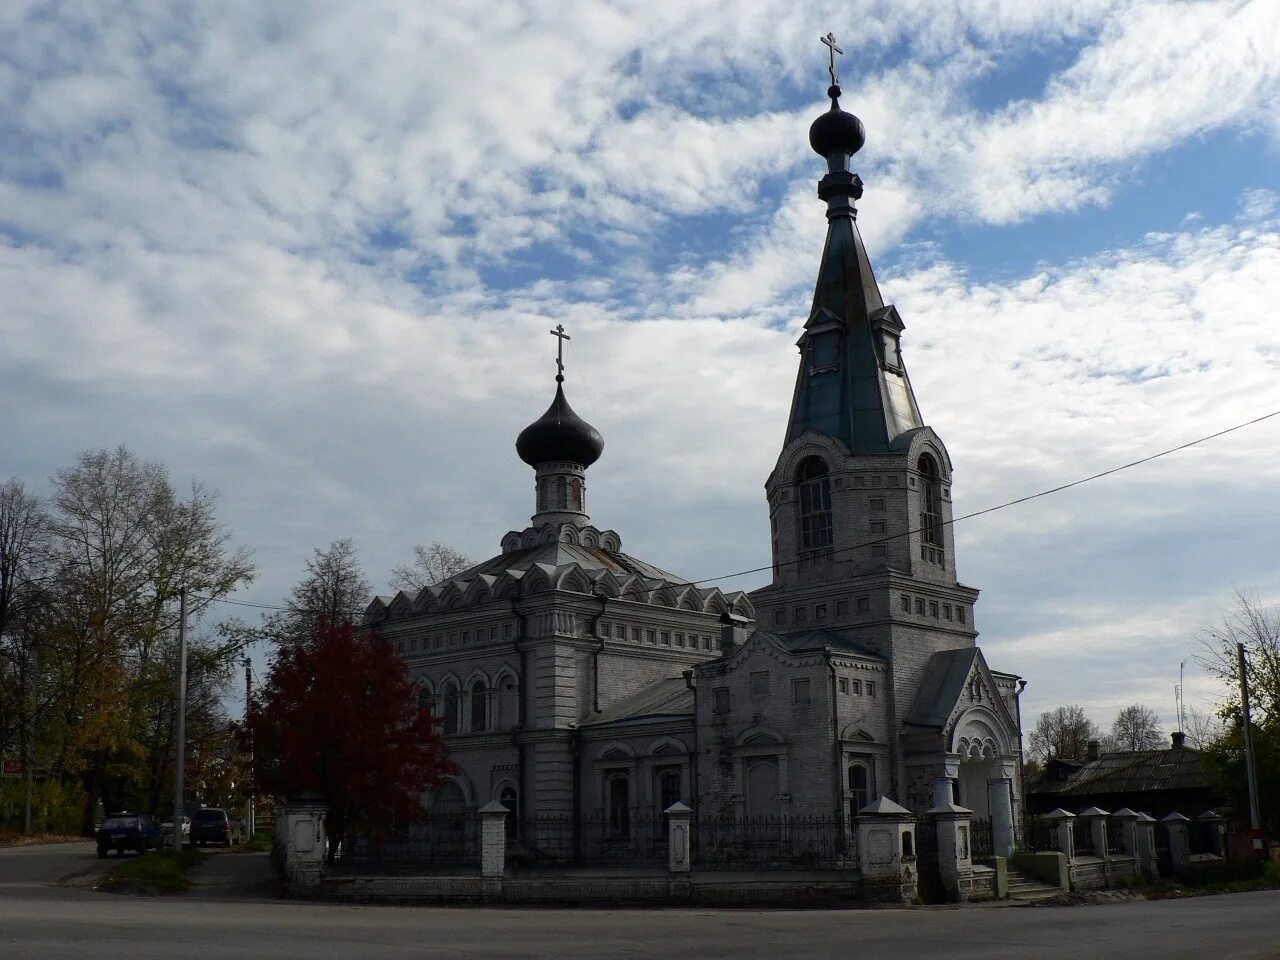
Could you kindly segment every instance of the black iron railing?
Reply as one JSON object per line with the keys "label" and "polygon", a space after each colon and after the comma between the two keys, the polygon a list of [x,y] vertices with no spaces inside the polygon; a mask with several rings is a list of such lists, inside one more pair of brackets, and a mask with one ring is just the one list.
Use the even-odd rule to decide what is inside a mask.
{"label": "black iron railing", "polygon": [[386,833],[350,833],[335,850],[334,863],[341,866],[409,864],[438,865],[457,865],[479,863],[479,823],[474,812],[442,814],[423,822],[399,827]]}
{"label": "black iron railing", "polygon": [[1126,850],[1125,831],[1123,822],[1109,821],[1107,825],[1107,854],[1114,856],[1123,855],[1127,853],[1132,854],[1132,851]]}
{"label": "black iron railing", "polygon": [[973,860],[995,857],[992,820],[987,819],[973,819],[970,824],[970,855]]}
{"label": "black iron railing", "polygon": [[1078,818],[1072,823],[1074,853],[1079,856],[1093,856],[1097,855],[1094,842],[1093,832],[1091,826],[1091,819]]}
{"label": "black iron railing", "polygon": [[794,816],[790,817],[726,818],[702,818],[694,821],[692,861],[696,866],[706,869],[824,869],[853,867],[857,864],[856,821],[838,816]]}
{"label": "black iron railing", "polygon": [[589,816],[577,818],[567,815],[552,814],[531,816],[521,821],[514,840],[508,843],[508,858],[518,865],[659,866],[666,864],[668,845],[665,819],[661,817],[619,816]]}

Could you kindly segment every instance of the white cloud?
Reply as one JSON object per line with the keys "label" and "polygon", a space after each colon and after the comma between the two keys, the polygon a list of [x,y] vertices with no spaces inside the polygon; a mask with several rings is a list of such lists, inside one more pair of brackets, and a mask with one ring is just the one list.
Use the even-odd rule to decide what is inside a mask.
{"label": "white cloud", "polygon": [[[762,486],[781,439],[793,380],[795,327],[807,311],[824,225],[813,187],[821,166],[803,140],[824,86],[816,37],[829,23],[856,22],[861,32],[844,64],[846,104],[868,123],[860,222],[874,260],[938,217],[1004,223],[1106,202],[1128,167],[1217,129],[1276,129],[1277,67],[1264,42],[1277,34],[1273,3],[1195,3],[1196,31],[1181,4],[973,2],[969,4],[735,5],[498,4],[478,34],[467,4],[324,6],[272,3],[122,12],[105,2],[45,17],[37,4],[0,6],[0,229],[12,239],[0,248],[0,400],[23,413],[0,428],[7,469],[38,482],[82,447],[124,441],[222,489],[225,514],[265,568],[257,599],[277,599],[313,545],[354,533],[377,580],[419,540],[442,539],[481,555],[528,515],[529,478],[510,445],[549,400],[547,328],[561,321],[573,327],[569,380],[574,406],[604,430],[609,448],[590,476],[593,511],[637,553],[694,578],[755,566],[768,558]],[[1251,189],[1232,224],[1205,215],[1126,247],[998,281],[932,250],[909,273],[879,278],[908,323],[907,357],[923,409],[954,453],[962,511],[1026,493],[1280,406],[1280,343],[1270,318],[1280,272],[1275,193]],[[978,620],[1002,667],[1061,678],[1066,700],[1072,677],[1046,658],[1077,638],[1130,636],[1130,664],[1146,638],[1167,648],[1235,582],[1276,569],[1249,526],[1277,469],[1264,427],[1159,464],[961,528],[961,572],[986,589]],[[969,103],[974,83],[1055,43],[1081,52],[1038,96],[986,111]],[[1131,591],[1140,609],[1093,599],[1086,590]],[[877,45],[905,50],[882,68],[861,52]],[[1199,198],[1169,198],[1175,224]]]}

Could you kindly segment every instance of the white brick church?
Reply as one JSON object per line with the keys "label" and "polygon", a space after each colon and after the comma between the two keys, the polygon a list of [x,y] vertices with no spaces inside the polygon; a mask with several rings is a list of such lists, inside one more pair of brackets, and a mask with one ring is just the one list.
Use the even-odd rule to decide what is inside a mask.
{"label": "white brick church", "polygon": [[862,182],[848,166],[865,139],[861,121],[840,109],[834,84],[830,108],[810,128],[810,143],[828,166],[817,190],[830,222],[810,312],[799,341],[799,362],[786,439],[765,487],[771,524],[773,583],[747,595],[698,586],[623,551],[620,534],[595,526],[587,511],[586,471],[603,454],[604,439],[567,404],[560,371],[551,408],[518,436],[517,452],[536,472],[536,501],[530,525],[502,536],[500,554],[441,584],[372,602],[366,622],[405,658],[444,729],[458,773],[429,803],[438,811],[467,811],[499,799],[518,816],[595,817],[621,834],[680,800],[701,816],[752,818],[847,815],[884,796],[918,813],[954,801],[991,821],[995,853],[1011,852],[1019,799],[1019,678],[990,668],[976,644],[976,589],[959,581],[950,519],[953,464],[942,440],[922,419],[904,362],[902,318],[882,298],[856,224]]}

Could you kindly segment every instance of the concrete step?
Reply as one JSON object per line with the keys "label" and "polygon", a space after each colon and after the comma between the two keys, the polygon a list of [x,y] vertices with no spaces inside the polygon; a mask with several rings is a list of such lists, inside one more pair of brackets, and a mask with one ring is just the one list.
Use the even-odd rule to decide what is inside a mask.
{"label": "concrete step", "polygon": [[1054,896],[1062,892],[1059,888],[1043,882],[1020,871],[1015,868],[1008,868],[1007,873],[1008,893],[1011,900],[1036,900]]}

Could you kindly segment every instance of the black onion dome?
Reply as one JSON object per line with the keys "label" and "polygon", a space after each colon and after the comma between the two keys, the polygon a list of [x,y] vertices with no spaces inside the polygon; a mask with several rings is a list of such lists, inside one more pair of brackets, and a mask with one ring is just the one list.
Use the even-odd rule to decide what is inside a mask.
{"label": "black onion dome", "polygon": [[814,151],[825,158],[835,153],[854,154],[865,144],[865,130],[861,121],[855,116],[839,108],[838,98],[842,90],[834,85],[827,90],[832,102],[830,110],[817,118],[812,124],[809,131],[809,142]]}
{"label": "black onion dome", "polygon": [[568,404],[561,385],[557,384],[556,396],[544,415],[521,432],[516,441],[517,452],[522,460],[531,466],[552,461],[567,461],[589,466],[598,460],[604,449],[604,440],[598,430],[579,417]]}

